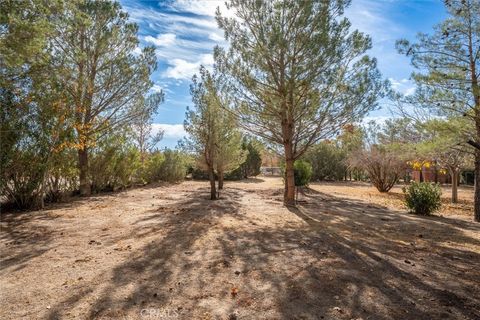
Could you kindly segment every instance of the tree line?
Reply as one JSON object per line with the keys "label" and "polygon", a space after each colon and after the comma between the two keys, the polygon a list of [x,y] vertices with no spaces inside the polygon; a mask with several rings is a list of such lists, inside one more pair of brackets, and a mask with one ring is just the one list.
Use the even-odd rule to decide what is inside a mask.
{"label": "tree line", "polygon": [[[224,32],[228,48],[214,47],[215,65],[212,77],[201,70],[202,84],[215,83],[206,95],[193,90],[194,103],[202,115],[207,97],[213,95],[218,111],[231,119],[227,125],[256,135],[282,156],[285,163],[285,185],[284,202],[288,205],[294,204],[295,191],[294,162],[303,157],[311,158],[317,175],[336,175],[343,170],[337,167],[328,172],[316,157],[328,154],[335,157],[335,150],[326,141],[332,141],[341,130],[350,124],[360,123],[368,112],[377,108],[379,99],[388,96],[395,104],[403,120],[388,123],[390,132],[369,135],[381,141],[364,144],[358,140],[351,145],[357,152],[356,163],[351,161],[349,165],[366,173],[379,190],[387,191],[398,181],[399,171],[408,161],[403,156],[410,157],[409,161],[426,163],[433,159],[450,172],[455,190],[459,171],[468,164],[470,155],[474,156],[475,185],[480,185],[480,88],[478,83],[480,42],[480,2],[471,0],[444,1],[449,17],[437,26],[431,34],[419,34],[415,44],[404,39],[397,41],[398,52],[411,58],[412,66],[417,70],[411,75],[416,87],[415,94],[407,96],[394,92],[388,81],[383,81],[374,59],[365,54],[372,46],[371,37],[357,30],[353,30],[344,13],[351,1],[249,1],[231,0],[227,6],[235,16],[226,18],[218,9],[216,17],[219,26]],[[205,127],[209,110],[201,123],[205,131],[199,152],[208,163],[215,142],[208,137],[215,134],[214,123],[210,129]],[[475,220],[480,221],[480,188],[475,187]],[[341,143],[342,152],[350,152],[348,144]],[[189,122],[186,128],[193,132],[196,122]],[[456,202],[456,190],[451,195]]]}
{"label": "tree line", "polygon": [[[213,48],[215,64],[211,70],[202,67],[192,81],[191,90],[193,107],[187,111],[185,127],[190,136],[181,143],[185,154],[211,178],[211,199],[217,198],[216,179],[221,190],[225,174],[242,166],[248,154],[242,144],[244,135],[254,136],[283,157],[285,165],[284,204],[293,205],[295,197],[295,161],[302,158],[314,158],[321,153],[336,154],[327,141],[338,143],[344,154],[356,152],[359,163],[348,163],[351,167],[359,168],[367,163],[381,174],[376,186],[387,191],[397,179],[398,154],[408,155],[414,163],[426,163],[433,158],[453,174],[452,179],[457,179],[459,169],[473,156],[475,172],[475,219],[480,220],[480,92],[479,84],[480,2],[473,0],[446,0],[447,19],[435,27],[432,33],[418,35],[416,43],[403,39],[397,42],[398,52],[410,58],[415,71],[411,76],[416,85],[415,93],[408,96],[395,93],[379,72],[376,59],[367,55],[373,40],[367,35],[353,28],[344,13],[350,2],[342,0],[320,1],[278,1],[230,0],[227,7],[234,15],[226,17],[217,9],[216,20],[229,45]],[[163,93],[151,94],[150,76],[156,67],[154,48],[146,46],[139,55],[133,52],[138,45],[138,26],[130,22],[118,3],[107,1],[39,1],[1,3],[2,143],[2,190],[14,187],[43,199],[51,178],[63,167],[58,183],[77,183],[80,194],[87,195],[96,184],[91,171],[99,155],[106,155],[108,142],[128,141],[139,152],[140,163],[145,164],[147,151],[158,137],[151,137],[148,131],[149,121],[163,99]],[[388,96],[395,104],[402,120],[387,124],[392,130],[383,133],[372,127],[375,134],[364,133],[375,141],[359,140],[353,134],[351,142],[336,139],[349,125],[360,123],[365,115],[379,106],[379,100]],[[361,170],[349,170],[349,174],[368,174],[372,180],[375,172],[365,167]],[[317,174],[336,175],[332,172],[320,173],[325,166],[318,163]],[[130,151],[125,142],[119,149],[126,154]],[[76,163],[75,168],[65,165],[65,158]]]}
{"label": "tree line", "polygon": [[1,190],[2,202],[12,203],[21,208],[42,207],[45,200],[55,201],[67,192],[77,192],[82,195],[161,179],[171,181],[183,179],[188,156],[178,151],[156,150],[156,144],[162,137],[162,132],[152,135],[151,120],[164,98],[163,92],[152,92],[151,74],[157,67],[154,47],[145,47],[138,55],[135,51],[138,46],[138,26],[130,21],[118,2],[107,1],[5,1],[1,2],[0,74]]}

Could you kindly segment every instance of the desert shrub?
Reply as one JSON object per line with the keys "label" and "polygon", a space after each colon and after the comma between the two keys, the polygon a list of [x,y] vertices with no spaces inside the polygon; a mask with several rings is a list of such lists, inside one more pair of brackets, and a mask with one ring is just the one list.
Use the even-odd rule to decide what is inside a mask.
{"label": "desert shrub", "polygon": [[405,163],[396,152],[390,151],[378,146],[373,146],[367,150],[360,150],[353,154],[350,160],[351,165],[356,168],[365,170],[371,183],[376,187],[379,192],[387,192],[395,185],[405,168]]}
{"label": "desert shrub", "polygon": [[312,174],[312,167],[310,163],[306,161],[302,160],[296,160],[294,166],[294,170],[295,186],[307,186],[310,181]]}
{"label": "desert shrub", "polygon": [[134,182],[136,175],[140,168],[140,153],[132,144],[128,143],[126,137],[121,133],[110,135],[98,143],[91,153],[89,169],[92,183],[92,191],[98,192],[101,191],[111,191],[129,186]]}
{"label": "desert shrub", "polygon": [[148,155],[143,166],[139,175],[141,178],[142,182],[149,183],[155,182],[160,180],[161,176],[162,165],[165,160],[163,153],[159,151],[155,151]]}
{"label": "desert shrub", "polygon": [[159,179],[163,181],[172,182],[177,182],[181,181],[185,178],[189,164],[189,157],[184,153],[180,151],[176,150],[171,150],[167,149],[163,152],[164,160],[159,169]]}
{"label": "desert shrub", "polygon": [[333,143],[321,142],[310,149],[303,158],[312,164],[312,180],[342,180],[347,169],[345,153]]}
{"label": "desert shrub", "polygon": [[63,140],[64,136],[64,130],[57,120],[56,113],[52,111],[50,104],[34,103],[17,104],[18,98],[11,91],[0,88],[0,198],[6,205],[21,209],[31,209],[43,206],[45,195],[48,191],[47,179],[52,165],[52,160],[56,154],[54,151]]}
{"label": "desert shrub", "polygon": [[207,171],[200,168],[196,166],[197,167],[194,167],[191,173],[192,174],[192,178],[196,180],[208,180],[209,178],[208,173]]}
{"label": "desert shrub", "polygon": [[136,182],[135,180],[135,176],[139,169],[140,154],[138,150],[134,146],[130,145],[122,149],[117,158],[115,159],[113,171],[113,184],[114,188],[119,187],[123,188],[131,185]]}
{"label": "desert shrub", "polygon": [[47,202],[55,202],[63,200],[68,195],[78,188],[78,178],[77,155],[76,149],[66,149],[53,155],[46,183],[46,198]]}
{"label": "desert shrub", "polygon": [[407,187],[403,187],[403,191],[405,194],[405,204],[410,210],[416,214],[424,215],[428,215],[438,210],[441,206],[441,190],[438,184],[429,183],[423,182],[418,183],[414,182]]}
{"label": "desert shrub", "polygon": [[42,184],[44,180],[44,176],[46,171],[46,167],[43,161],[43,157],[41,157],[30,150],[17,150],[10,156],[13,161],[9,165],[2,168],[4,177],[1,188],[1,195],[5,198],[5,202],[19,209],[24,209],[35,208],[41,206],[43,199],[43,192]]}
{"label": "desert shrub", "polygon": [[225,177],[224,175],[225,180],[235,180],[233,181],[244,179],[245,177],[244,173],[245,173],[242,167],[240,167],[236,169],[229,172],[225,173]]}

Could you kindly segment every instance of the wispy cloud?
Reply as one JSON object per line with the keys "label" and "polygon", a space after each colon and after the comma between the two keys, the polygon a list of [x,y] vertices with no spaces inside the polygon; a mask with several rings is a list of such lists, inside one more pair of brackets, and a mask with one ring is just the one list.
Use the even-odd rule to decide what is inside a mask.
{"label": "wispy cloud", "polygon": [[219,8],[223,16],[231,17],[234,11],[228,10],[225,4],[226,0],[209,0],[205,1],[193,0],[177,0],[172,3],[171,7],[177,9],[178,11],[185,12],[195,13],[195,14],[214,17],[216,12],[217,8]]}
{"label": "wispy cloud", "polygon": [[158,75],[160,79],[189,80],[202,64],[209,68],[213,65],[212,51],[215,45],[225,45],[223,33],[218,27],[214,17],[216,8],[219,7],[226,12],[224,1],[198,1],[179,0],[161,4],[157,7],[128,1],[124,4],[132,20],[140,24],[142,31],[147,34],[141,38],[145,44],[153,44],[156,48],[156,54],[159,65],[159,71]]}
{"label": "wispy cloud", "polygon": [[415,85],[411,80],[404,78],[400,80],[397,80],[393,78],[389,78],[390,84],[391,82],[392,89],[403,94],[407,96],[412,95],[415,91]]}
{"label": "wispy cloud", "polygon": [[164,34],[160,34],[156,36],[158,37],[147,36],[144,38],[146,42],[149,42],[157,46],[163,47],[167,47],[171,46],[175,44],[176,36],[175,34],[171,33],[168,33]]}
{"label": "wispy cloud", "polygon": [[200,56],[199,60],[195,62],[189,62],[183,59],[174,59],[169,62],[169,66],[164,73],[165,77],[183,80],[191,79],[194,74],[198,71],[201,64],[209,68],[213,65],[214,60],[212,54],[205,54]]}
{"label": "wispy cloud", "polygon": [[352,2],[351,6],[346,10],[346,15],[352,23],[353,27],[372,36],[375,43],[379,44],[386,41],[395,41],[398,37],[398,35],[404,33],[405,29],[401,25],[390,19],[388,17],[387,13],[395,2],[391,1],[365,0],[357,0]]}
{"label": "wispy cloud", "polygon": [[155,123],[153,124],[152,125],[152,133],[155,134],[161,131],[165,132],[164,133],[164,138],[167,139],[175,139],[179,140],[188,135],[185,131],[183,124],[167,124]]}

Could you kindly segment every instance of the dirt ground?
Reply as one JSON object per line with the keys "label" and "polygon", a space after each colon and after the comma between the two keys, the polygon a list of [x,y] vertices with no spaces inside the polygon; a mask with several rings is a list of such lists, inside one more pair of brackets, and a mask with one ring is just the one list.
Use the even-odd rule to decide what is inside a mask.
{"label": "dirt ground", "polygon": [[437,216],[421,217],[408,214],[401,204],[401,192],[398,187],[390,195],[381,195],[368,185],[357,183],[315,183],[300,196],[298,208],[282,207],[282,184],[280,178],[263,178],[228,183],[219,201],[208,201],[208,183],[189,181],[180,184],[152,186],[75,200],[69,203],[52,206],[46,210],[22,214],[3,214],[1,224],[0,319],[480,319],[480,224],[472,222],[472,189],[462,189],[458,206],[447,205]]}

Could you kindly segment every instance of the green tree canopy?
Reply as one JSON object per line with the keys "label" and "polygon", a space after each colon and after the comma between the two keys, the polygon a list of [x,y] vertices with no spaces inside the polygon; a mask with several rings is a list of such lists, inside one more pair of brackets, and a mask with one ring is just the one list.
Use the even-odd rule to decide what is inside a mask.
{"label": "green tree canopy", "polygon": [[225,51],[217,47],[215,51],[215,58],[226,79],[233,101],[232,107],[244,128],[278,146],[285,158],[286,166],[285,203],[294,203],[294,162],[314,143],[330,136],[344,125],[355,121],[374,108],[384,86],[376,66],[376,60],[364,55],[371,46],[371,38],[356,30],[350,30],[351,24],[343,15],[349,1],[279,1],[231,0],[227,6],[236,14],[233,18],[224,17],[217,11],[217,20],[229,43],[229,49]]}

